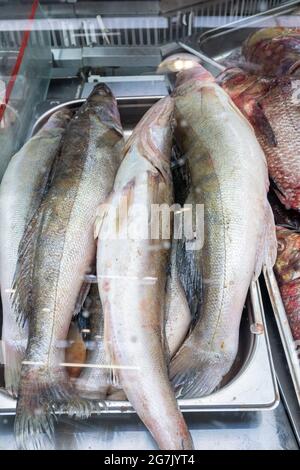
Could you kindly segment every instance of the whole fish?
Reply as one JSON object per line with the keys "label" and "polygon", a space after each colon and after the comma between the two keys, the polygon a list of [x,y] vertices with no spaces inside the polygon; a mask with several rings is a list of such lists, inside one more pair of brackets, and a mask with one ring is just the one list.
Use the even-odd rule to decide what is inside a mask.
{"label": "whole fish", "polygon": [[164,222],[149,234],[149,214],[154,205],[170,206],[173,201],[173,191],[170,164],[172,137],[173,100],[169,96],[154,105],[141,120],[125,146],[125,156],[118,171],[112,192],[106,206],[99,208],[95,231],[98,237],[97,270],[99,290],[104,313],[104,328],[105,344],[108,361],[112,365],[113,383],[119,383],[139,416],[149,430],[161,449],[192,449],[192,443],[190,435],[176,401],[168,376],[166,343],[164,330],[166,274],[169,255],[171,233],[166,233]]}
{"label": "whole fish", "polygon": [[264,76],[282,76],[293,70],[300,72],[300,28],[271,27],[259,30],[251,34],[244,43],[242,48],[242,52],[247,62],[254,65],[253,71]]}
{"label": "whole fish", "polygon": [[2,337],[5,360],[5,386],[7,391],[16,397],[22,360],[26,348],[28,331],[26,326],[22,327],[17,324],[16,317],[11,298],[13,278],[16,267],[18,254],[18,247],[30,215],[39,205],[46,185],[51,166],[60,146],[63,134],[70,118],[70,113],[66,110],[62,110],[53,114],[40,131],[25,144],[17,154],[12,157],[0,186],[0,280],[3,316]]}
{"label": "whole fish", "polygon": [[22,367],[15,423],[15,431],[18,446],[22,448],[38,448],[42,445],[52,445],[54,410],[65,404],[69,414],[86,415],[90,410],[85,401],[80,400],[70,382],[65,368],[60,365],[64,362],[66,339],[72,316],[77,309],[78,297],[84,300],[84,281],[86,274],[92,269],[96,248],[93,233],[96,208],[106,198],[112,187],[116,171],[120,163],[123,146],[123,137],[116,100],[106,85],[99,84],[73,118],[64,139],[63,145],[56,161],[50,187],[29,224],[20,245],[19,256],[15,282],[15,302],[21,317],[27,317],[29,325],[29,337],[25,360]]}
{"label": "whole fish", "polygon": [[253,125],[259,142],[264,150],[267,160],[269,173],[276,187],[276,194],[287,209],[300,210],[300,105],[300,98],[298,80],[292,76],[287,76],[271,81],[267,81],[255,76],[246,73],[238,69],[230,69],[218,76],[218,81],[230,96],[238,107],[248,118]]}
{"label": "whole fish", "polygon": [[281,227],[277,227],[278,253],[275,268],[275,272],[282,298],[293,337],[295,341],[300,341],[300,233]]}
{"label": "whole fish", "polygon": [[257,141],[251,125],[239,111],[226,93],[215,82],[212,76],[202,67],[198,66],[190,72],[183,72],[178,75],[176,88],[174,92],[177,141],[181,144],[183,152],[188,159],[191,173],[191,183],[195,191],[196,204],[204,204],[204,242],[200,259],[203,281],[203,296],[199,320],[171,362],[170,373],[179,396],[197,397],[210,394],[218,386],[233,364],[238,350],[240,320],[247,293],[251,280],[259,276],[263,262],[272,267],[276,257],[276,243],[275,230],[272,212],[267,199],[267,193],[269,184],[265,156]]}

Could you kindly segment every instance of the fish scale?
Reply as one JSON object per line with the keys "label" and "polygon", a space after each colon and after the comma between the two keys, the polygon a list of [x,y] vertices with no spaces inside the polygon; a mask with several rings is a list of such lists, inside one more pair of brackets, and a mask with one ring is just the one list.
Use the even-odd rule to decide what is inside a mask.
{"label": "fish scale", "polygon": [[296,83],[293,79],[285,79],[284,83],[281,80],[276,87],[272,88],[270,92],[264,97],[260,101],[263,110],[274,132],[277,142],[277,146],[270,146],[266,137],[262,134],[258,134],[258,138],[265,152],[268,163],[269,173],[278,187],[281,199],[287,208],[300,209],[300,140],[298,137],[300,134],[300,103],[296,103],[293,99],[293,82]]}
{"label": "fish scale", "polygon": [[237,68],[233,68],[225,71],[218,77],[218,81],[230,96],[238,107],[250,121],[254,128],[257,138],[261,145],[267,159],[269,173],[276,187],[274,189],[278,197],[287,209],[300,210],[300,141],[299,137],[300,123],[299,80],[292,76],[281,77],[274,80],[267,80],[255,75],[251,75]]}
{"label": "fish scale", "polygon": [[176,135],[177,140],[189,162],[191,174],[191,183],[195,190],[195,203],[204,205],[204,243],[200,260],[203,279],[203,297],[198,321],[171,363],[170,374],[178,395],[185,397],[197,397],[210,394],[218,386],[233,364],[237,351],[239,339],[239,328],[242,311],[251,280],[259,275],[263,263],[274,265],[276,253],[276,242],[273,216],[267,199],[268,179],[265,157],[257,141],[252,127],[227,95],[215,82],[212,76],[199,65],[190,71],[180,73],[174,93],[175,103],[175,114],[178,124]]}
{"label": "fish scale", "polygon": [[54,159],[59,150],[64,132],[70,119],[70,112],[64,109],[53,115],[38,133],[25,144],[17,154],[13,156],[1,183],[0,194],[1,245],[0,260],[0,272],[1,294],[3,310],[3,324],[2,339],[5,344],[5,386],[13,395],[17,394],[21,363],[26,348],[28,332],[27,327],[18,326],[15,312],[12,304],[11,295],[13,279],[18,257],[18,247],[30,215],[40,203],[52,165]]}

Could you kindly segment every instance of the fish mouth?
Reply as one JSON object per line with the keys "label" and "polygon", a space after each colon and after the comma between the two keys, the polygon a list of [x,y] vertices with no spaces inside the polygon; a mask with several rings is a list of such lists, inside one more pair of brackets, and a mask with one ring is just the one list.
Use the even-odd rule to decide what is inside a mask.
{"label": "fish mouth", "polygon": [[103,83],[100,83],[96,84],[91,93],[89,98],[93,98],[94,96],[103,97],[108,97],[112,98],[113,96],[111,89],[109,88],[107,84]]}

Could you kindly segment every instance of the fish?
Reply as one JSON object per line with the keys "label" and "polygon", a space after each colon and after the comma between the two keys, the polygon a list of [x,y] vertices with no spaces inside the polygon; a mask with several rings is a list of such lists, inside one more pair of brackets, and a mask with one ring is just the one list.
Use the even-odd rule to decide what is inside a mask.
{"label": "fish", "polygon": [[248,63],[252,65],[252,71],[257,74],[268,77],[278,77],[286,75],[292,71],[300,73],[300,28],[271,27],[258,30],[250,35],[243,44],[242,49],[242,53]]}
{"label": "fish", "polygon": [[299,157],[300,151],[300,98],[298,81],[292,74],[272,81],[262,79],[258,76],[254,76],[238,69],[228,69],[218,77],[218,82],[229,95],[244,115],[249,119],[255,130],[257,138],[266,156],[270,176],[274,184],[274,189],[278,197],[287,209],[300,210],[300,161]]}
{"label": "fish", "polygon": [[[95,235],[98,239],[97,250],[97,274],[99,290],[104,314],[104,335],[107,360],[111,367],[112,384],[119,384],[139,416],[152,435],[160,449],[193,449],[192,439],[177,403],[168,375],[168,358],[164,327],[165,319],[165,303],[166,275],[170,252],[171,227],[167,228],[167,222],[152,226],[153,219],[150,213],[154,204],[170,208],[173,202],[173,188],[170,164],[172,140],[173,99],[168,96],[159,101],[144,115],[125,145],[124,156],[116,177],[113,190],[105,206],[99,206],[95,226]],[[149,235],[149,223],[152,229]]]}
{"label": "fish", "polygon": [[184,155],[188,160],[191,173],[191,184],[194,189],[196,204],[204,205],[203,239],[200,257],[203,289],[198,320],[170,364],[170,376],[178,397],[198,397],[211,394],[219,385],[234,363],[238,349],[240,321],[248,289],[252,279],[257,279],[263,265],[274,266],[277,247],[273,214],[267,199],[269,183],[265,156],[255,136],[254,130],[226,93],[215,81],[211,74],[200,65],[189,71],[178,74],[176,87],[174,91],[176,128],[175,135]]}
{"label": "fish", "polygon": [[104,83],[95,86],[87,100],[79,109],[71,120],[60,151],[55,163],[50,185],[38,209],[32,217],[20,244],[18,260],[14,284],[14,304],[17,309],[19,321],[27,318],[29,326],[28,345],[22,367],[15,421],[15,435],[18,448],[32,449],[53,447],[54,412],[63,408],[69,415],[86,416],[90,413],[91,407],[87,401],[80,398],[70,381],[65,367],[63,367],[67,335],[72,317],[84,300],[90,286],[85,280],[88,273],[92,270],[96,252],[96,245],[93,234],[96,209],[111,191],[116,172],[121,162],[123,146],[123,135],[117,103],[109,88]]}
{"label": "fish", "polygon": [[287,317],[295,343],[300,341],[300,233],[294,230],[291,230],[284,227],[277,226],[276,231],[278,243],[278,255],[274,269],[281,294]]}
{"label": "fish", "polygon": [[17,263],[19,245],[31,213],[39,206],[54,159],[59,150],[64,133],[71,116],[69,110],[63,109],[53,114],[37,134],[28,140],[24,145],[11,159],[0,186],[0,222],[1,226],[0,239],[0,280],[3,316],[2,333],[2,340],[5,359],[5,388],[15,398],[17,394],[22,359],[24,356],[27,343],[28,330],[27,325],[23,327],[18,325],[11,298],[13,279]]}

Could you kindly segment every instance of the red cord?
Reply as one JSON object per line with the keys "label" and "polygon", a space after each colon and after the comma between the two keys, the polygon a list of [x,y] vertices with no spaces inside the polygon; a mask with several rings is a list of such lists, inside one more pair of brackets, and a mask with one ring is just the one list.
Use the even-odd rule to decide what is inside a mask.
{"label": "red cord", "polygon": [[6,88],[6,91],[4,101],[0,106],[0,122],[1,122],[11,95],[14,85],[22,63],[25,51],[27,47],[32,27],[33,21],[35,17],[36,11],[39,5],[39,0],[34,0],[32,6],[30,14],[28,20],[28,29],[24,32],[21,45],[18,54],[9,82]]}

